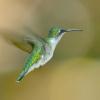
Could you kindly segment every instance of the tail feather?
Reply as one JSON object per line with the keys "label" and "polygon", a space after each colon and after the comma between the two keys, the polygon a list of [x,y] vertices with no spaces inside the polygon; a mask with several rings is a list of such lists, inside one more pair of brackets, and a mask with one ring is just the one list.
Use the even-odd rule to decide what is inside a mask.
{"label": "tail feather", "polygon": [[17,84],[18,83],[25,77],[26,73],[25,71],[22,71],[16,80]]}

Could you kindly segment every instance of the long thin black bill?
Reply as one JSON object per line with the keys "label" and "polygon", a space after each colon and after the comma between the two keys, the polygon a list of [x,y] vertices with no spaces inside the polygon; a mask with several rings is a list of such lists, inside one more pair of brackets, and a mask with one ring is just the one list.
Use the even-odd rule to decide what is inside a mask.
{"label": "long thin black bill", "polygon": [[80,31],[84,31],[81,29],[68,29],[64,31],[67,32],[74,32],[77,31],[75,32]]}

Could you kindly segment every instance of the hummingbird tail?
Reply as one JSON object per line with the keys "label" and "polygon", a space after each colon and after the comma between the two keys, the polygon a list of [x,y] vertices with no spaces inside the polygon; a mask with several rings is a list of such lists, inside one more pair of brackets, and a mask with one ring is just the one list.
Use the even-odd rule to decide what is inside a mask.
{"label": "hummingbird tail", "polygon": [[25,77],[26,73],[25,71],[22,71],[16,80],[17,84],[18,83]]}

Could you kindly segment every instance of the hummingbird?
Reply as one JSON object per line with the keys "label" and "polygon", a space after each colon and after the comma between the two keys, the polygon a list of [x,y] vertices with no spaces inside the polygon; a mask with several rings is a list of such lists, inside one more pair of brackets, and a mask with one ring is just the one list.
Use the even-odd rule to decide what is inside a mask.
{"label": "hummingbird", "polygon": [[16,40],[17,37],[11,39],[13,40],[10,41],[14,41],[12,43],[19,48],[29,53],[29,55],[26,60],[24,65],[17,79],[16,78],[16,82],[20,82],[27,74],[36,69],[46,64],[53,56],[55,49],[57,45],[60,41],[64,34],[68,32],[83,31],[80,29],[66,29],[66,30],[62,28],[58,27],[52,27],[49,31],[47,36],[43,38],[44,37],[41,37],[35,34],[33,36],[29,35],[20,40],[19,42],[17,41]]}
{"label": "hummingbird", "polygon": [[[81,31],[81,29],[66,29],[66,30],[62,28],[56,27],[52,27],[48,33],[48,35],[44,38],[40,37],[35,35],[34,37],[29,37],[25,40],[29,43],[30,43],[33,49],[32,50],[30,53],[29,57],[27,59],[23,68],[16,81],[16,82],[20,82],[26,75],[35,69],[40,68],[38,67],[45,65],[49,60],[50,62],[50,60],[53,56],[55,49],[57,45],[60,41],[63,35],[68,32],[77,31]],[[33,47],[34,45],[34,49]]]}

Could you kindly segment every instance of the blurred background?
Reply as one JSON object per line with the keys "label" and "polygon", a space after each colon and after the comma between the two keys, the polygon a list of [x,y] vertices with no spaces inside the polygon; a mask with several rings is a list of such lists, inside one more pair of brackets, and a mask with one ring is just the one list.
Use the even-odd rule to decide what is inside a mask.
{"label": "blurred background", "polygon": [[19,84],[15,82],[18,75],[23,66],[25,59],[28,55],[26,52],[24,52],[12,45],[9,45],[5,39],[0,36],[0,100],[57,100],[100,100],[100,58],[100,33],[99,35],[100,30],[99,25],[100,27],[100,8],[98,0],[90,1],[92,0],[0,0],[0,34],[3,34],[3,32],[8,35],[8,33],[12,32],[11,35],[14,36],[14,32],[20,35],[24,33],[30,34],[25,30],[25,26],[26,27],[33,31],[41,36],[46,36],[49,29],[53,26],[59,26],[65,28],[77,28],[85,30],[83,32],[66,33],[57,47],[55,51],[53,59],[47,64],[43,67],[33,72],[26,76],[24,80]]}

